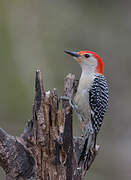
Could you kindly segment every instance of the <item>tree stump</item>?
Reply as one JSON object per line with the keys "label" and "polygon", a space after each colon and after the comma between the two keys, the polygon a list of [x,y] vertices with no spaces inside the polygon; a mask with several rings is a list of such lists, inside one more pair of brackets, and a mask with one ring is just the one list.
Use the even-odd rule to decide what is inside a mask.
{"label": "tree stump", "polygon": [[[15,137],[10,135],[2,129],[0,127],[0,164],[4,170],[6,174],[6,180],[24,180],[28,179],[33,180],[80,180],[84,177],[90,166],[94,160],[98,150],[91,147],[90,151],[90,155],[89,159],[78,166],[78,161],[83,147],[84,141],[84,137],[73,137],[72,122],[72,108],[67,100],[63,100],[60,103],[57,93],[56,88],[52,91],[45,92],[43,85],[41,72],[38,70],[36,71],[35,88],[35,95],[33,108],[32,119],[28,121],[26,126],[23,132],[19,137]],[[75,76],[70,74],[64,79],[64,88],[63,95],[72,98],[74,90],[73,91],[74,86]]]}

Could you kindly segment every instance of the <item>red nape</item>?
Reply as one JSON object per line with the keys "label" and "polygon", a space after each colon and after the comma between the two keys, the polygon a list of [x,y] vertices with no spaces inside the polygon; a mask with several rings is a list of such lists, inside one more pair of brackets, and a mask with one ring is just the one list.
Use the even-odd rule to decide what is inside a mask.
{"label": "red nape", "polygon": [[101,57],[100,59],[100,55],[99,57],[98,54],[92,51],[79,51],[78,54],[83,55],[81,54],[86,54],[90,53],[91,54],[96,58],[98,63],[97,62],[96,72],[100,74],[103,74],[103,63]]}

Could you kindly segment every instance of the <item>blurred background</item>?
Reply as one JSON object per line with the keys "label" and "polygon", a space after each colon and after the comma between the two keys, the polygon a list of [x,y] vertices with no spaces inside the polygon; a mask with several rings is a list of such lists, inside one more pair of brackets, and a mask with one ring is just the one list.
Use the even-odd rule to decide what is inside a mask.
{"label": "blurred background", "polygon": [[[74,73],[78,79],[81,71],[79,65],[63,52],[65,49],[74,50],[94,50],[101,56],[104,62],[104,73],[108,80],[110,93],[109,107],[106,115],[105,120],[98,139],[98,142],[101,146],[100,152],[88,173],[88,177],[84,179],[99,180],[131,180],[131,82],[131,5],[131,1],[113,0],[107,1],[101,0],[60,0],[18,0],[0,0],[0,126],[13,135],[19,136],[23,130],[28,119],[32,118],[32,108],[34,93],[34,82],[36,69],[40,68],[43,74],[44,86],[46,90],[51,89],[54,87],[58,89],[59,95],[62,95],[63,83],[63,78],[70,72]],[[74,134],[78,135],[78,128],[76,120],[74,120]],[[0,172],[0,179],[5,180],[3,169]]]}

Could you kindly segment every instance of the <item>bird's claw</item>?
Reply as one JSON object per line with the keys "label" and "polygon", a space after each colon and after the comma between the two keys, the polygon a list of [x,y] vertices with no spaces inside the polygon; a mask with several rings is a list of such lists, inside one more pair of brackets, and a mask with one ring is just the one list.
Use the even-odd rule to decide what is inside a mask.
{"label": "bird's claw", "polygon": [[62,96],[61,95],[60,100],[65,100],[69,101],[70,106],[74,109],[74,105],[71,98],[66,96]]}

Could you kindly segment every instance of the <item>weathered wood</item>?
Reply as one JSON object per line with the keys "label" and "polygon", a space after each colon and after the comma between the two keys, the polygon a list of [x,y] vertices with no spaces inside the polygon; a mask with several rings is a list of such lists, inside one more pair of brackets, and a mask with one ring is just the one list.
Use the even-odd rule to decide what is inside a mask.
{"label": "weathered wood", "polygon": [[[50,91],[46,92],[44,90],[41,73],[38,69],[36,73],[35,88],[35,96],[32,114],[32,120],[28,121],[26,126],[23,132],[20,137],[14,137],[7,134],[4,130],[0,129],[0,164],[3,168],[6,174],[6,180],[23,180],[27,179],[34,180],[81,180],[85,175],[90,166],[94,160],[98,149],[93,150],[93,146],[90,150],[90,155],[78,168],[78,162],[83,146],[85,140],[81,137],[73,137],[72,116],[72,108],[67,100],[62,100],[62,107],[55,88],[51,93]],[[72,99],[74,88],[75,75],[69,74],[64,81],[64,90],[63,95]]]}
{"label": "weathered wood", "polygon": [[25,179],[29,177],[33,177],[34,173],[34,163],[35,165],[34,159],[31,155],[27,148],[25,148],[23,144],[21,142],[20,138],[16,138],[7,134],[4,130],[0,129],[0,164],[3,168],[7,175],[7,178],[5,179],[12,180],[19,179],[19,177],[25,178]]}

